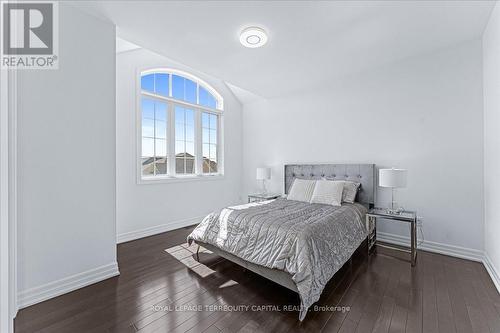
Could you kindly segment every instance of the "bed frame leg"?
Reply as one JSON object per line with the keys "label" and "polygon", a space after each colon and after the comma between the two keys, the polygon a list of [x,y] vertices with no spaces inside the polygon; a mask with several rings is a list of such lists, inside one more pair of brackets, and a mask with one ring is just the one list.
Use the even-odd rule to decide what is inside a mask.
{"label": "bed frame leg", "polygon": [[367,258],[370,259],[370,252],[369,239],[369,235],[366,240],[367,254]]}

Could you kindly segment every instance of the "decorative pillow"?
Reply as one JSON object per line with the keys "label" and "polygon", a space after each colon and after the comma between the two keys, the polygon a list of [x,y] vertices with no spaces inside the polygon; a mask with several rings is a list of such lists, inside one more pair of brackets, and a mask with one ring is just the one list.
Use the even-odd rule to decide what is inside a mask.
{"label": "decorative pillow", "polygon": [[318,180],[315,185],[310,203],[315,203],[326,204],[336,206],[341,206],[344,184],[341,182],[332,181],[324,180]]}
{"label": "decorative pillow", "polygon": [[359,188],[361,184],[359,183],[354,182],[350,181],[339,181],[343,183],[343,187],[342,200],[344,202],[350,203],[354,203]]}
{"label": "decorative pillow", "polygon": [[353,203],[354,203],[355,199],[356,199],[357,193],[360,187],[361,183],[357,183],[352,181],[344,180],[336,180],[327,178],[323,178],[324,180],[328,180],[337,182],[342,183],[344,188],[342,196],[342,202]]}
{"label": "decorative pillow", "polygon": [[306,202],[310,202],[314,189],[316,181],[314,180],[308,180],[300,179],[296,178],[293,183],[286,200],[292,200]]}

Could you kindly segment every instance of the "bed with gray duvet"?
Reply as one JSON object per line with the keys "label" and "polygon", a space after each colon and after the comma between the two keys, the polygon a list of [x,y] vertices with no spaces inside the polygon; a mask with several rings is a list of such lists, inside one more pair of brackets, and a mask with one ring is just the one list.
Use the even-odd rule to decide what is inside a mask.
{"label": "bed with gray duvet", "polygon": [[357,203],[334,206],[322,204],[315,204],[283,199],[266,201],[224,208],[205,217],[187,238],[189,243],[195,242],[222,256],[254,271],[297,292],[301,300],[299,320],[304,319],[310,306],[319,299],[326,284],[343,265],[366,238],[367,234],[364,220],[367,209],[364,205]]}

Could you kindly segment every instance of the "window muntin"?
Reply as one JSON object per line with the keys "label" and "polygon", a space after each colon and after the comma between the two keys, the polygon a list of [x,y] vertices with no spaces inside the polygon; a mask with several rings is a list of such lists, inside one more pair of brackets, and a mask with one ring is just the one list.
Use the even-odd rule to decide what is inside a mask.
{"label": "window muntin", "polygon": [[142,174],[151,176],[167,174],[167,104],[150,98],[142,97],[141,103],[142,115],[142,143],[141,156]]}
{"label": "window muntin", "polygon": [[199,104],[206,107],[215,109],[217,104],[216,100],[213,95],[210,94],[207,90],[202,87],[199,87]]}
{"label": "window muntin", "polygon": [[151,74],[146,74],[141,77],[141,90],[151,93],[156,94],[167,97],[169,96],[170,75],[165,73],[155,73]]}
{"label": "window muntin", "polygon": [[172,75],[172,97],[176,99],[181,100],[193,104],[198,104],[197,95],[197,84],[191,80],[188,79],[181,76],[176,75]]}
{"label": "window muntin", "polygon": [[195,150],[194,152],[195,142],[194,111],[188,108],[181,107],[176,105],[175,108],[175,148],[176,174],[195,174]]}
{"label": "window muntin", "polygon": [[219,137],[220,133],[219,126],[222,115],[222,98],[214,90],[195,78],[188,74],[183,75],[176,71],[147,71],[140,76],[141,88],[141,115],[140,178],[144,179],[181,176],[210,175],[222,173],[221,159],[219,155],[220,147]]}
{"label": "window muntin", "polygon": [[213,113],[203,112],[202,115],[202,139],[203,173],[209,174],[218,172],[217,142],[218,115]]}

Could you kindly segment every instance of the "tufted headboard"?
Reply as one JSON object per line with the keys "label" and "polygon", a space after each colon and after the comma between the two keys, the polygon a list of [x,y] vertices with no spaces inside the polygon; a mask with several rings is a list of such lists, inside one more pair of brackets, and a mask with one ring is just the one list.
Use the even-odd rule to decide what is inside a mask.
{"label": "tufted headboard", "polygon": [[362,183],[356,201],[370,206],[374,206],[376,187],[375,164],[290,164],[284,166],[285,184],[285,194],[287,194],[295,178],[304,179],[312,179],[319,180],[323,178],[331,180],[347,180]]}

